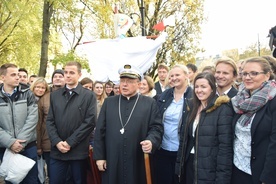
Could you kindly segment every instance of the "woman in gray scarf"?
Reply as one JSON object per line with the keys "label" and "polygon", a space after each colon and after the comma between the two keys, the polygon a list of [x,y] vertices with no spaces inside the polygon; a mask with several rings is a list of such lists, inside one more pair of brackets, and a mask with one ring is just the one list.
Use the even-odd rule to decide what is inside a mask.
{"label": "woman in gray scarf", "polygon": [[275,172],[276,168],[276,97],[275,99],[276,91],[276,83],[273,79],[273,75],[270,64],[264,59],[260,57],[246,59],[242,72],[242,76],[243,84],[240,86],[238,94],[231,100],[236,114],[234,118],[234,153],[232,179],[232,184],[271,184],[276,182],[276,176]]}

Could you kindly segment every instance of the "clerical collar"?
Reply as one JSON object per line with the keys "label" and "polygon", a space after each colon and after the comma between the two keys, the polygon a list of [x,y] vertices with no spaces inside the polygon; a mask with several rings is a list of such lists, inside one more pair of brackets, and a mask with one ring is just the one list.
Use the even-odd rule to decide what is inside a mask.
{"label": "clerical collar", "polygon": [[132,100],[136,99],[139,94],[137,93],[133,96],[129,97],[123,96],[121,93],[122,99],[130,100]]}
{"label": "clerical collar", "polygon": [[[132,116],[132,114],[136,106],[139,99],[139,93],[138,93],[134,96],[137,96],[136,100],[133,107],[127,120],[124,124],[122,121],[121,112],[121,99],[122,95],[119,96],[119,108],[118,106],[119,112],[120,123],[122,127],[120,130],[119,130],[121,134],[124,134],[125,130],[125,128],[129,122],[129,121]],[[125,98],[127,98],[126,96]],[[131,98],[130,96],[129,98]]]}

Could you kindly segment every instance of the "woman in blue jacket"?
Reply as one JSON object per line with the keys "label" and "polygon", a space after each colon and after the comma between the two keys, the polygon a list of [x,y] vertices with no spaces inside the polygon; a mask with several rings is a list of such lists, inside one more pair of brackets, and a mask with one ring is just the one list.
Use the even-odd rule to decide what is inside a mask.
{"label": "woman in blue jacket", "polygon": [[157,102],[158,102],[159,109],[163,119],[164,129],[164,133],[160,149],[155,152],[154,157],[154,171],[156,184],[177,184],[177,177],[175,174],[175,163],[178,149],[179,145],[179,135],[181,128],[185,122],[186,112],[186,107],[187,101],[192,95],[192,89],[189,85],[188,80],[188,70],[186,66],[177,64],[178,65],[173,66],[169,73],[169,77],[174,87],[166,90],[160,96]]}

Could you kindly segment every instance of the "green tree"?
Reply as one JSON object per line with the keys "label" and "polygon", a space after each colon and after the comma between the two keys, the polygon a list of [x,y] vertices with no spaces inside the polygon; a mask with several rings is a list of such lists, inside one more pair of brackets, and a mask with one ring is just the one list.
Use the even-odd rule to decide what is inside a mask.
{"label": "green tree", "polygon": [[[172,28],[167,28],[166,31],[169,35],[167,41],[159,51],[156,58],[156,62],[149,71],[150,75],[154,76],[158,63],[164,62],[171,66],[175,63],[181,63],[194,62],[195,60],[194,56],[199,50],[197,45],[200,34],[200,25],[203,20],[203,1],[200,0],[186,1],[184,5],[182,0],[171,0],[167,1],[161,0],[144,0],[145,10],[145,23],[144,28],[146,31],[146,35],[158,35],[159,33],[152,29],[154,25],[171,15],[176,16],[176,26]],[[67,42],[67,54],[75,54],[75,51],[79,44],[84,41],[105,38],[115,38],[113,20],[114,14],[113,9],[115,2],[111,0],[100,1],[100,0],[91,1],[83,0],[75,0],[59,1],[55,0],[53,17],[51,21],[52,29],[55,29],[55,32],[61,33]],[[136,24],[128,31],[128,36],[136,36],[141,35],[141,29],[140,25],[141,17],[139,10],[141,0],[122,0],[119,5],[119,12],[129,15],[137,16]],[[56,57],[63,55],[60,49],[54,49]]]}
{"label": "green tree", "polygon": [[42,3],[40,0],[12,0],[14,1],[6,0],[2,0],[0,6],[0,64],[9,62],[17,64],[19,67],[23,67],[27,69],[31,73],[37,73],[39,67],[38,63],[40,55],[39,53],[40,49],[41,31],[41,16],[39,16],[41,11]]}
{"label": "green tree", "polygon": [[[64,64],[69,61],[76,60],[82,63],[83,68],[89,70],[88,60],[78,56],[75,53],[76,48],[80,43],[85,32],[86,26],[89,25],[87,20],[86,22],[87,7],[81,1],[71,0],[57,1],[59,0],[53,0],[51,6],[48,5],[48,11],[51,11],[53,14],[50,16],[49,12],[46,12],[46,25],[47,25],[46,29],[50,29],[51,35],[46,35],[46,39],[48,36],[49,45],[50,45],[49,49],[44,48],[44,52],[51,49],[51,52],[53,59],[48,59],[47,55],[45,53],[45,58],[42,60],[41,58],[41,70],[45,71],[49,60],[49,61],[55,68],[57,64],[65,65]],[[62,43],[64,45],[70,45],[62,49],[61,47],[61,41],[64,37],[68,44]],[[50,33],[46,30],[46,34]],[[48,23],[50,19],[50,25]]]}
{"label": "green tree", "polygon": [[[257,42],[256,44],[253,44],[247,47],[246,48],[239,56],[240,61],[242,59],[250,58],[251,57],[255,57],[259,55],[259,51],[257,46]],[[271,55],[271,52],[269,48],[264,46],[260,45],[260,56],[267,55]]]}
{"label": "green tree", "polygon": [[[103,1],[99,0],[92,1],[84,0],[23,0],[2,0],[0,7],[0,63],[12,62],[26,68],[31,73],[36,73],[39,71],[39,76],[45,76],[48,61],[55,61],[52,58],[59,60],[61,55],[75,55],[75,51],[78,45],[83,41],[102,38],[115,38],[113,20],[114,14],[113,9],[115,1],[111,0],[107,0]],[[185,0],[183,5],[183,0],[144,0],[145,16],[145,25],[146,35],[158,35],[159,33],[152,29],[154,25],[170,15],[176,16],[176,26],[172,28],[167,28],[166,32],[170,35],[159,51],[156,58],[156,62],[149,71],[150,75],[154,76],[157,65],[161,62],[165,62],[170,66],[176,62],[180,63],[195,62],[194,56],[199,50],[197,45],[200,34],[200,25],[203,19],[203,1],[199,0]],[[141,0],[122,0],[119,5],[121,13],[134,16],[136,23],[128,32],[128,36],[136,36],[141,35],[141,29],[140,25],[141,17],[139,9],[141,5]],[[69,46],[64,54],[61,48],[61,43],[62,37],[66,38]],[[40,59],[40,66],[38,64]]]}
{"label": "green tree", "polygon": [[229,50],[223,51],[222,55],[230,58],[234,60],[234,61],[238,61],[239,59],[239,53],[238,49],[233,49]]}
{"label": "green tree", "polygon": [[195,0],[185,1],[184,2],[179,0],[169,1],[156,0],[154,3],[154,13],[151,15],[149,15],[149,10],[150,6],[148,5],[146,10],[147,14],[146,16],[148,21],[147,28],[148,26],[149,33],[153,32],[157,35],[159,33],[151,28],[157,23],[161,21],[165,18],[173,14],[176,18],[175,26],[166,28],[166,31],[169,35],[166,42],[164,43],[162,48],[159,51],[156,58],[156,62],[149,71],[149,74],[154,78],[156,78],[156,70],[159,63],[163,62],[170,66],[174,65],[176,63],[186,64],[189,63],[194,63],[196,53],[200,51],[200,48],[198,48],[201,31],[200,25],[201,25],[204,19],[203,14],[203,5],[204,1],[199,0]]}
{"label": "green tree", "polygon": [[[144,27],[140,27],[141,23],[141,15],[140,11],[141,7],[141,0],[132,0],[126,1],[120,1],[119,8],[119,12],[136,18],[136,22],[135,23],[128,32],[127,36],[141,36],[141,29],[145,29],[146,35],[157,35],[160,33],[153,29],[153,26],[171,15],[176,16],[176,26],[165,28],[169,36],[163,46],[159,51],[156,58],[156,62],[148,72],[149,75],[156,77],[156,73],[155,71],[159,63],[163,62],[170,66],[176,63],[192,63],[196,61],[194,57],[200,50],[198,42],[200,37],[201,30],[200,26],[203,20],[203,5],[204,1],[200,0],[189,0],[183,2],[183,0],[170,0],[166,1],[162,0],[144,0],[145,18]],[[114,38],[114,29],[112,5],[112,1],[106,1],[90,1],[90,3],[87,1],[86,5],[91,12],[93,19],[94,27],[97,31],[99,38]]]}
{"label": "green tree", "polygon": [[77,61],[81,63],[82,67],[82,68],[87,69],[88,72],[90,72],[90,70],[87,59],[82,57],[77,56],[74,52],[75,51],[73,51],[63,54],[57,55],[52,61],[51,59],[51,63],[55,66],[57,66],[59,64],[63,66],[68,62],[71,61]]}

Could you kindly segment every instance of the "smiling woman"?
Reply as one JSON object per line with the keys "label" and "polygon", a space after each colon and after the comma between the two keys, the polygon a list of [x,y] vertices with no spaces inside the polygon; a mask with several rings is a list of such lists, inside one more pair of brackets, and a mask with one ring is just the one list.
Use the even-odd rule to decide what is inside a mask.
{"label": "smiling woman", "polygon": [[226,95],[222,96],[216,96],[216,83],[215,78],[209,71],[204,73],[199,73],[194,80],[194,84],[193,99],[187,102],[190,110],[188,111],[187,120],[184,128],[180,135],[180,143],[177,156],[176,165],[176,173],[179,177],[180,181],[184,180],[184,183],[197,183],[209,181],[211,183],[218,183],[229,184],[231,179],[232,165],[232,132],[231,123],[234,112],[228,102],[230,102],[230,98]]}
{"label": "smiling woman", "polygon": [[101,81],[97,81],[94,83],[93,90],[96,95],[97,99],[97,118],[99,114],[102,106],[106,97],[107,97],[106,93],[105,92],[104,93],[105,89],[104,83],[100,82]]}
{"label": "smiling woman", "polygon": [[259,58],[252,58],[248,60],[247,60],[243,68],[242,76],[243,82],[245,86],[246,89],[250,90],[251,93],[255,90],[261,87],[262,83],[269,80],[272,76],[271,67],[268,62],[263,59]]}
{"label": "smiling woman", "polygon": [[180,132],[181,128],[185,123],[187,111],[187,100],[191,98],[192,94],[192,88],[188,84],[188,68],[184,65],[177,64],[173,66],[169,72],[169,77],[174,87],[166,90],[160,94],[160,96],[157,101],[162,118],[164,126],[164,133],[160,149],[156,151],[156,153],[154,156],[154,172],[156,183],[160,184],[177,183],[178,178],[175,174],[175,162],[179,145],[179,137],[181,134]]}
{"label": "smiling woman", "polygon": [[30,87],[30,90],[33,91],[34,95],[35,95],[37,100],[39,100],[43,95],[49,91],[49,89],[47,81],[42,77],[39,77],[35,79],[35,80]]}
{"label": "smiling woman", "polygon": [[113,96],[114,94],[113,93],[113,89],[114,85],[113,82],[109,81],[106,83],[105,84],[105,92],[107,96]]}
{"label": "smiling woman", "polygon": [[86,77],[84,78],[80,81],[80,84],[85,88],[89,90],[93,91],[93,82],[90,78]]}
{"label": "smiling woman", "polygon": [[154,88],[154,83],[153,79],[149,76],[145,75],[147,76],[144,76],[144,78],[141,82],[141,84],[139,88],[139,92],[143,95],[151,97],[154,97],[156,94],[156,92]]}
{"label": "smiling woman", "polygon": [[264,58],[258,57],[250,58],[245,61],[242,74],[243,84],[241,84],[239,91],[236,96],[231,100],[236,114],[233,121],[235,126],[234,133],[234,158],[233,162],[234,164],[232,176],[232,184],[254,183],[258,184],[265,183],[275,183],[276,179],[276,176],[274,172],[276,169],[276,152],[275,148],[276,144],[276,129],[275,131],[276,123],[276,83],[273,79],[273,75],[270,64]]}

